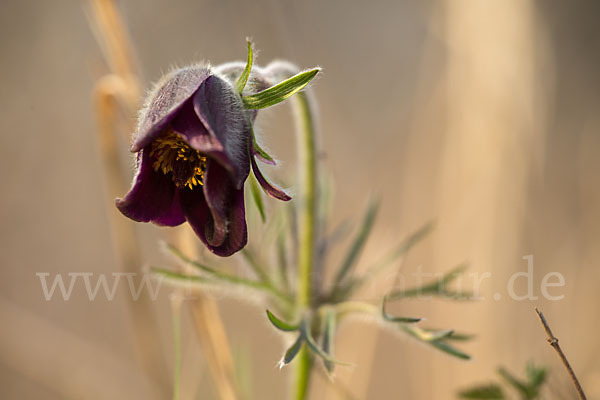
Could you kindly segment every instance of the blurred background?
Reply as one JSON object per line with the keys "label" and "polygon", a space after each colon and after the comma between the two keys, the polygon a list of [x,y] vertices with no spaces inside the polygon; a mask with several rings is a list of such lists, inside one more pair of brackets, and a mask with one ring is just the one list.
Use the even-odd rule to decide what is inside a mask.
{"label": "blurred background", "polygon": [[[429,272],[443,271],[468,260],[472,272],[492,274],[481,285],[482,300],[469,303],[431,300],[405,302],[392,310],[426,318],[433,325],[476,334],[476,339],[462,347],[475,358],[465,363],[374,326],[351,321],[341,329],[336,348],[337,358],[358,364],[355,368],[338,368],[336,382],[359,399],[450,399],[458,389],[493,379],[499,364],[519,375],[528,359],[551,368],[548,398],[576,398],[570,384],[532,309],[536,305],[544,311],[590,398],[600,399],[599,300],[600,262],[600,113],[600,36],[598,3],[513,0],[402,1],[180,0],[129,0],[117,2],[128,27],[144,89],[172,66],[205,59],[214,64],[245,58],[245,38],[250,35],[257,45],[259,65],[280,57],[304,67],[319,65],[325,70],[313,85],[319,104],[323,168],[335,184],[334,221],[360,217],[370,192],[382,198],[381,216],[362,259],[364,264],[431,219],[437,220],[435,232],[408,257],[403,268],[408,280],[417,267]],[[86,1],[3,0],[0,15],[1,80],[0,157],[2,189],[0,251],[0,396],[4,399],[167,399],[143,370],[136,355],[128,290],[120,288],[111,302],[102,295],[90,302],[83,286],[76,284],[69,302],[57,296],[46,302],[37,273],[66,274],[74,272],[111,273],[120,271],[111,238],[109,215],[114,195],[107,192],[97,137],[92,92],[95,83],[108,69],[90,26],[91,7]],[[285,344],[267,323],[262,308],[216,296],[236,363],[245,369],[248,399],[284,399],[292,370],[275,368]],[[293,177],[295,153],[291,113],[285,104],[262,113],[259,120],[263,138],[284,168],[268,172],[281,180]],[[216,398],[215,389],[191,325],[184,317],[182,398]],[[164,358],[164,381],[170,383],[173,354],[169,291],[164,287],[152,307],[157,323],[155,352]],[[511,300],[506,287],[512,274],[526,269],[529,254],[534,259],[533,291],[538,300]],[[138,224],[144,264],[169,265],[155,245],[166,229]],[[561,272],[566,285],[549,289],[562,300],[545,300],[539,287],[548,272]],[[341,398],[340,391],[315,374],[311,399]],[[515,292],[527,294],[527,282],[520,278]],[[261,228],[255,223],[250,232],[250,247],[261,243],[251,236]]]}

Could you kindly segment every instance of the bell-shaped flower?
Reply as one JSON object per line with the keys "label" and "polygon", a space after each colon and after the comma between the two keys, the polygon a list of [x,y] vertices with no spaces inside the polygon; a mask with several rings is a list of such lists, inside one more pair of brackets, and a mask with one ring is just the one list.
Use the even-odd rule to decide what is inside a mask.
{"label": "bell-shaped flower", "polygon": [[[252,125],[257,111],[246,109],[242,98],[228,79],[227,68],[216,72],[207,66],[197,65],[176,70],[166,75],[152,90],[142,111],[132,147],[132,151],[137,153],[136,172],[131,189],[124,197],[116,200],[116,206],[126,217],[139,222],[150,222],[165,226],[177,226],[187,221],[204,244],[214,253],[220,256],[228,256],[242,249],[247,243],[244,196],[244,184],[252,168],[257,179],[269,195],[284,200],[291,199],[285,193],[269,184],[261,174],[253,157],[257,154]],[[255,88],[268,87],[265,80],[256,79]]]}

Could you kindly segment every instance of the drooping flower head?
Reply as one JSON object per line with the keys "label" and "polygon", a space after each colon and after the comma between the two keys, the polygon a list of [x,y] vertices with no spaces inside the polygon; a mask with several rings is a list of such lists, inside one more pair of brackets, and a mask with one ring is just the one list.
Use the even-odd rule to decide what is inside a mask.
{"label": "drooping flower head", "polygon": [[204,244],[214,253],[220,256],[228,256],[242,249],[247,244],[247,230],[245,218],[244,184],[251,170],[266,193],[285,202],[291,198],[267,181],[258,168],[255,157],[274,165],[274,160],[259,147],[254,137],[253,124],[258,110],[281,102],[304,88],[317,73],[318,69],[300,73],[274,86],[266,69],[252,68],[252,44],[248,41],[248,60],[245,66],[241,63],[230,63],[214,68],[204,65],[196,65],[174,70],[158,82],[148,96],[140,115],[131,151],[137,153],[135,177],[130,191],[122,198],[116,199],[116,206],[126,217],[139,222],[150,222],[164,226],[177,226],[187,221]]}
{"label": "drooping flower head", "polygon": [[[257,111],[245,109],[241,97],[226,78],[240,68],[233,65],[223,67],[220,75],[207,66],[193,66],[175,70],[162,79],[151,93],[141,113],[132,148],[137,153],[136,174],[131,189],[124,197],[116,200],[117,207],[126,216],[138,222],[150,222],[165,226],[176,226],[187,221],[204,244],[214,253],[221,256],[229,256],[244,247],[247,241],[244,198],[244,183],[252,167],[257,178],[267,193],[282,200],[290,200],[287,195],[267,182],[256,166],[252,124]],[[266,89],[267,81],[255,78],[255,88]]]}

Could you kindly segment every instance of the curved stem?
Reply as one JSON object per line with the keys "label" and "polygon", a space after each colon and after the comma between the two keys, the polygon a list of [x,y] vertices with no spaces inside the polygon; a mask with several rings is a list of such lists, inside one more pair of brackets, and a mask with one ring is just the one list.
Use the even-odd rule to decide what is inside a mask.
{"label": "curved stem", "polygon": [[347,315],[357,313],[361,314],[365,314],[374,316],[378,316],[380,311],[378,307],[371,304],[359,301],[347,301],[336,304],[335,308],[336,314],[338,319],[341,319]]}
{"label": "curved stem", "polygon": [[311,307],[311,286],[312,272],[315,250],[316,218],[316,150],[314,124],[308,97],[305,93],[300,93],[296,98],[296,116],[298,120],[298,161],[300,165],[302,183],[300,187],[303,191],[300,195],[299,214],[300,232],[299,237],[298,282],[297,303],[300,309]]}
{"label": "curved stem", "polygon": [[[314,116],[312,112],[310,99],[306,92],[301,92],[295,98],[295,115],[297,123],[297,133],[298,163],[300,168],[301,180],[300,188],[299,221],[298,285],[296,303],[298,311],[302,313],[311,308],[312,298],[312,275],[315,253],[316,231],[317,187],[316,181],[317,159]],[[304,344],[296,359],[295,394],[295,400],[304,400],[307,395],[313,360],[307,348]]]}

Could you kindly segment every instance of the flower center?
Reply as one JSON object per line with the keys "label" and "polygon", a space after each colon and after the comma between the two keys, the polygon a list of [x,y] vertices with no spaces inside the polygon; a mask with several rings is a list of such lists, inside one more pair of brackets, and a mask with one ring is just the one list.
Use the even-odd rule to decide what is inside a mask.
{"label": "flower center", "polygon": [[203,181],[207,163],[207,158],[202,156],[200,152],[190,147],[179,135],[172,131],[152,142],[151,146],[150,157],[154,158],[153,167],[155,172],[161,171],[166,175],[170,175],[176,186],[180,188],[186,187],[192,189],[198,185],[203,185]]}

